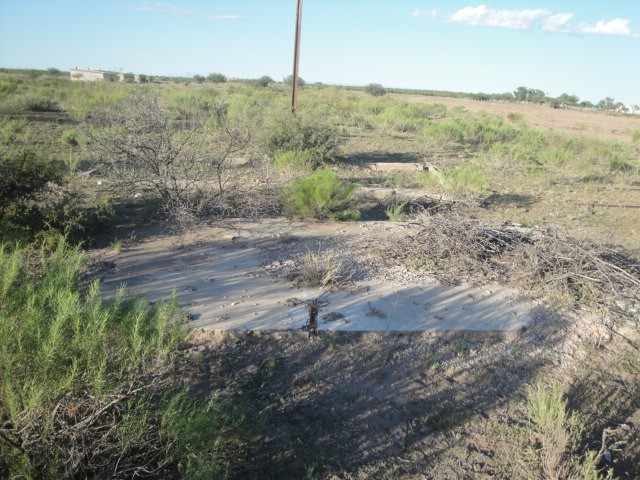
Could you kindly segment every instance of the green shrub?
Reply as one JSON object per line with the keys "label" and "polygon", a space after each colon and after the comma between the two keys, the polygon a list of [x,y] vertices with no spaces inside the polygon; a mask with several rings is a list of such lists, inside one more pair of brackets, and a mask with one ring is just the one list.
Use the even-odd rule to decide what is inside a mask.
{"label": "green shrub", "polygon": [[62,137],[62,141],[72,146],[78,146],[79,142],[78,139],[78,135],[76,131],[72,130],[67,130],[63,132]]}
{"label": "green shrub", "polygon": [[609,163],[609,167],[612,172],[630,173],[637,169],[633,165],[624,158],[618,157],[617,156],[610,159]]}
{"label": "green shrub", "polygon": [[372,84],[368,84],[365,88],[365,92],[366,92],[371,95],[377,97],[386,95],[386,91],[384,87],[380,84],[376,83],[370,83]]}
{"label": "green shrub", "polygon": [[157,471],[163,478],[175,478],[179,472],[183,478],[222,478],[230,469],[232,460],[250,429],[240,423],[244,419],[241,406],[231,406],[219,401],[196,400],[180,387],[175,367],[177,355],[188,334],[178,313],[176,300],[151,304],[145,300],[129,299],[122,290],[112,302],[101,300],[97,281],[84,292],[78,286],[83,255],[60,240],[50,251],[37,252],[0,245],[0,476],[4,478],[131,478],[150,471]]}
{"label": "green shrub", "polygon": [[341,142],[340,130],[329,122],[313,115],[300,113],[294,116],[287,112],[275,116],[266,122],[259,140],[262,149],[272,157],[283,151],[307,151],[312,152],[314,157],[320,162],[330,162],[335,160],[339,153],[339,146]]}
{"label": "green shrub", "polygon": [[54,100],[49,98],[37,97],[27,97],[25,100],[25,106],[28,111],[37,112],[59,112],[62,110],[58,102]]}
{"label": "green shrub", "polygon": [[19,82],[10,80],[6,81],[0,81],[0,98],[13,94],[15,94],[19,86]]}
{"label": "green shrub", "polygon": [[525,117],[521,114],[512,112],[507,115],[507,119],[514,123],[525,123]]}
{"label": "green shrub", "polygon": [[33,199],[43,191],[49,182],[59,182],[61,173],[52,163],[36,152],[33,148],[17,145],[0,149],[0,212],[10,204],[25,199]]}
{"label": "green shrub", "polygon": [[402,221],[406,218],[405,209],[408,202],[395,202],[388,206],[385,212],[390,221]]}
{"label": "green shrub", "polygon": [[206,80],[213,83],[224,83],[227,81],[226,76],[220,73],[212,73],[208,75],[207,76]]}
{"label": "green shrub", "polygon": [[4,117],[0,119],[0,147],[12,144],[21,138],[22,135],[26,133],[27,129],[27,122],[23,119],[11,119]]}
{"label": "green shrub", "polygon": [[635,130],[632,134],[631,136],[632,142],[640,142],[640,130]]}
{"label": "green shrub", "polygon": [[335,173],[328,169],[321,169],[312,175],[295,181],[290,185],[284,188],[282,196],[286,215],[299,215],[307,218],[347,220],[352,219],[358,219],[360,214],[358,210],[353,207],[355,184],[340,181]]}
{"label": "green shrub", "polygon": [[528,422],[522,426],[511,425],[502,430],[503,448],[499,450],[504,456],[510,472],[509,478],[519,479],[546,478],[573,480],[609,480],[613,478],[613,472],[609,469],[601,473],[598,468],[599,459],[596,453],[589,451],[581,455],[578,448],[583,432],[583,428],[577,415],[568,411],[567,402],[559,385],[554,385],[550,387],[534,386],[529,387],[527,393],[528,398],[526,407]]}

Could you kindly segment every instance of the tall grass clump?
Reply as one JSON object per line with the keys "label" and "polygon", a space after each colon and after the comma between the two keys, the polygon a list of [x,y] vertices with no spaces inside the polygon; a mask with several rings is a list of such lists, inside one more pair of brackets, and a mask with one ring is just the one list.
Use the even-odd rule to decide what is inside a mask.
{"label": "tall grass clump", "polygon": [[356,184],[341,181],[334,172],[328,169],[322,169],[309,176],[294,181],[283,189],[282,197],[285,213],[291,216],[300,216],[308,218],[343,220],[354,220],[359,218],[360,212],[353,206]]}
{"label": "tall grass clump", "polygon": [[[35,252],[26,248],[0,245],[0,478],[131,478],[154,471],[158,478],[197,477],[206,463],[207,473],[214,469],[219,473],[206,478],[219,478],[227,466],[223,454],[225,425],[232,409],[219,414],[220,404],[193,400],[176,382],[176,362],[180,348],[188,334],[179,315],[176,299],[152,305],[144,300],[127,298],[122,289],[113,301],[107,302],[100,298],[98,282],[92,283],[85,293],[77,285],[83,258],[79,250],[60,241],[52,250]],[[199,423],[197,430],[183,427],[192,423]]]}

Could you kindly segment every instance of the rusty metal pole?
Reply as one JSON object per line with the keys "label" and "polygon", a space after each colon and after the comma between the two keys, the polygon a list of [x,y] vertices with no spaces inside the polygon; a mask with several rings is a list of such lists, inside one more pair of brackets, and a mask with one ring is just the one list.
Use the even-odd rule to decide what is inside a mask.
{"label": "rusty metal pole", "polygon": [[293,115],[295,115],[296,111],[298,91],[299,68],[300,50],[301,25],[302,19],[302,12],[303,0],[297,0],[297,5],[296,26],[295,35],[294,58],[293,77],[291,109]]}

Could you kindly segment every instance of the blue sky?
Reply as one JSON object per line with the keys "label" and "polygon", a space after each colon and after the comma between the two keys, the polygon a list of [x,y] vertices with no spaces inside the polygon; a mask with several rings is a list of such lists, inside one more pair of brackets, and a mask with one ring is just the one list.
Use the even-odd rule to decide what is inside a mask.
{"label": "blue sky", "polygon": [[[540,89],[555,97],[566,92],[595,103],[608,95],[627,104],[640,104],[640,2],[636,0],[597,0],[456,1],[402,0],[379,2],[360,0],[305,0],[304,7],[300,74],[306,81],[356,85],[381,82],[384,86],[488,93],[512,91],[521,86]],[[12,68],[87,67],[159,75],[188,75],[220,72],[230,77],[251,78],[267,75],[279,80],[291,73],[296,0],[0,0],[0,66]]]}

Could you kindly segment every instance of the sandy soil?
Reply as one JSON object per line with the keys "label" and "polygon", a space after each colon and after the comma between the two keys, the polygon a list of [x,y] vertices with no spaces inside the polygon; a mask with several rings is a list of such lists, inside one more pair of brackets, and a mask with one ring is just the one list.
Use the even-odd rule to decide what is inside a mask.
{"label": "sandy soil", "polygon": [[425,103],[439,103],[450,107],[461,106],[471,112],[476,113],[483,111],[493,115],[506,116],[511,113],[522,115],[530,125],[541,128],[589,136],[593,136],[629,142],[634,131],[640,130],[640,116],[607,114],[573,109],[554,109],[547,106],[501,102],[486,102],[464,99],[433,97],[415,95],[393,94],[392,96],[407,101]]}
{"label": "sandy soil", "polygon": [[[184,307],[188,308],[195,328],[230,330],[302,330],[309,321],[309,303],[317,299],[319,306],[318,329],[339,331],[518,330],[531,322],[530,311],[537,303],[513,290],[500,286],[454,286],[438,284],[435,279],[381,259],[379,253],[384,247],[392,249],[396,237],[408,234],[409,226],[387,222],[331,223],[302,223],[279,219],[266,219],[257,223],[228,221],[216,226],[203,229],[180,246],[172,236],[145,236],[116,255],[108,250],[103,251],[102,287],[105,295],[113,295],[120,285],[126,284],[131,292],[144,295],[153,300],[169,298],[174,290]],[[311,256],[339,267],[340,285],[327,288],[306,285],[300,281]]]}

